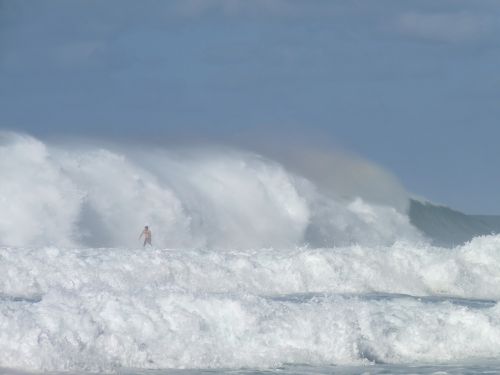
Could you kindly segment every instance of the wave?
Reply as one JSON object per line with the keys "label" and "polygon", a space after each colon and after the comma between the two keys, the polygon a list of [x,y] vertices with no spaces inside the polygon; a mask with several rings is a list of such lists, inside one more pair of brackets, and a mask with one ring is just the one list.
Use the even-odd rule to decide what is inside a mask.
{"label": "wave", "polygon": [[452,247],[462,244],[473,239],[474,237],[493,234],[500,233],[500,216],[492,215],[468,215],[444,206],[437,205],[414,199],[410,199],[409,214],[411,223],[423,233],[434,244],[439,246]]}
{"label": "wave", "polygon": [[[73,298],[53,292],[38,307],[23,307],[6,321],[10,326],[3,330],[12,340],[1,344],[0,362],[5,366],[48,371],[112,371],[123,367],[155,369],[177,368],[274,368],[286,364],[306,364],[313,365],[388,363],[438,362],[478,358],[490,358],[499,356],[500,312],[498,306],[486,309],[472,309],[444,302],[432,304],[406,299],[372,302],[361,298],[325,297],[302,303],[269,300],[256,296],[231,296],[170,294],[153,298],[146,292],[144,296],[114,296],[103,292],[93,297],[95,303],[83,307]],[[18,343],[22,340],[24,346],[21,357]],[[32,320],[30,328],[25,320]]]}
{"label": "wave", "polygon": [[0,280],[3,296],[0,300],[0,364],[5,367],[34,370],[111,371],[124,367],[157,369],[162,368],[264,368],[305,363],[313,365],[342,364],[437,362],[500,356],[500,316],[498,282],[500,278],[500,236],[478,238],[464,246],[453,249],[397,243],[388,247],[365,247],[358,245],[342,248],[227,251],[193,249],[147,250],[140,249],[0,248],[0,273],[11,276]]}
{"label": "wave", "polygon": [[120,148],[46,144],[29,136],[4,132],[0,137],[0,172],[2,179],[0,190],[0,240],[4,245],[19,246],[133,246],[142,227],[148,223],[153,229],[155,244],[160,247],[217,248],[244,248],[342,245],[351,243],[389,244],[401,239],[420,241],[423,236],[411,225],[407,214],[394,207],[367,201],[361,196],[347,197],[325,192],[317,182],[285,169],[281,164],[254,153],[229,149],[194,148],[173,150]]}
{"label": "wave", "polygon": [[38,298],[53,289],[78,290],[83,287],[95,289],[111,289],[119,291],[138,290],[144,285],[157,286],[169,286],[169,290],[196,293],[254,293],[267,295],[322,292],[329,293],[362,293],[377,292],[416,295],[450,295],[466,298],[500,299],[498,284],[500,264],[500,256],[497,251],[500,246],[500,236],[477,238],[464,246],[451,249],[400,242],[390,246],[363,246],[357,245],[334,248],[313,248],[269,249],[226,251],[199,249],[184,249],[144,250],[119,248],[81,249],[49,247],[19,248],[2,248],[0,271],[12,277],[0,279],[2,295],[21,296],[25,299]]}

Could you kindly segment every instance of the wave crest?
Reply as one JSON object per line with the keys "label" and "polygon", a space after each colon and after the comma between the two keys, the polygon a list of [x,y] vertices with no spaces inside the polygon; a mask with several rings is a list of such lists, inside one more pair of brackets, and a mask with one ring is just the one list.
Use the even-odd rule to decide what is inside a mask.
{"label": "wave crest", "polygon": [[138,231],[147,223],[153,228],[155,245],[162,247],[196,247],[239,248],[284,247],[307,244],[318,246],[358,243],[388,244],[400,239],[421,239],[418,231],[412,227],[407,216],[391,207],[369,203],[360,197],[342,197],[323,194],[315,182],[288,171],[280,164],[253,153],[235,150],[192,149],[176,150],[115,150],[91,147],[69,147],[50,145],[28,136],[4,133],[0,137],[0,173],[4,180],[0,186],[0,237],[4,244],[22,246],[30,245],[89,246],[133,246],[137,244]]}

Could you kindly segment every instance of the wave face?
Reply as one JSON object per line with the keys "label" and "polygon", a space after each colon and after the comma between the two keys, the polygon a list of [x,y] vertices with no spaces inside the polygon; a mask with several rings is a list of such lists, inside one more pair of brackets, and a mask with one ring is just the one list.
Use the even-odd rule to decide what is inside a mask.
{"label": "wave face", "polygon": [[411,223],[421,231],[434,244],[440,246],[450,247],[467,242],[478,236],[500,233],[500,216],[492,215],[468,215],[444,206],[434,205],[428,202],[422,202],[417,200],[411,199],[409,209],[409,215]]}
{"label": "wave face", "polygon": [[236,248],[287,247],[308,244],[313,246],[344,245],[349,243],[372,244],[389,244],[400,239],[419,240],[420,234],[410,223],[406,214],[390,206],[370,203],[358,196],[340,198],[331,194],[324,194],[314,182],[286,170],[279,164],[255,154],[233,150],[218,151],[199,149],[168,151],[159,150],[122,152],[101,148],[52,146],[28,136],[4,133],[0,138],[0,172],[2,179],[0,186],[0,240],[4,245],[17,246],[135,246],[141,228],[148,223],[153,231],[155,244],[160,247],[213,248]]}
{"label": "wave face", "polygon": [[11,277],[1,279],[0,316],[0,366],[36,370],[62,370],[112,371],[123,367],[155,369],[166,368],[266,368],[289,364],[307,364],[311,365],[428,362],[456,361],[471,358],[487,358],[500,356],[500,314],[498,281],[500,277],[500,237],[484,237],[452,250],[428,246],[416,247],[401,243],[390,246],[283,250],[265,249],[250,251],[109,249],[1,248],[0,272]]}

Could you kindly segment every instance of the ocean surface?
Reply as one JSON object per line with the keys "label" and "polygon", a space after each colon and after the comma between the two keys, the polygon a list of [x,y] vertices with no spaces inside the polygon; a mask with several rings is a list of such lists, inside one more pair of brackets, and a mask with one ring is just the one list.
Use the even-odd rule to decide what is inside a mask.
{"label": "ocean surface", "polygon": [[[360,192],[350,197],[332,190],[331,185],[303,176],[275,161],[245,151],[126,151],[85,146],[51,145],[25,135],[3,133],[0,144],[0,374],[162,374],[500,374],[500,236],[473,231],[478,224],[484,232],[486,219],[480,216],[481,224],[427,203],[420,203],[418,216],[410,218],[410,196],[404,200],[404,190],[382,174],[371,173],[388,196]],[[137,236],[147,223],[153,231],[153,247],[142,248]],[[470,238],[452,237],[457,225],[468,225]],[[443,220],[449,224],[442,232],[438,230]]]}

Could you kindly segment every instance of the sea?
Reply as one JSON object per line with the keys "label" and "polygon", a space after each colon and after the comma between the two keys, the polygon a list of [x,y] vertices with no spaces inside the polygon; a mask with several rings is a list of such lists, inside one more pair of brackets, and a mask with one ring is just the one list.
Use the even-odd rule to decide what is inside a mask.
{"label": "sea", "polygon": [[[499,374],[500,366],[500,236],[494,233],[494,220],[469,216],[407,196],[405,207],[404,188],[374,168],[365,175],[386,194],[362,191],[348,195],[334,190],[335,180],[318,180],[282,162],[253,152],[229,149],[132,150],[126,147],[49,143],[24,134],[1,133],[0,142],[0,373],[9,375],[46,374],[121,374],[126,375],[259,374],[265,375],[342,374]],[[143,247],[139,235],[146,224],[153,232],[153,246]],[[364,174],[371,166],[357,161],[349,166]],[[347,175],[337,168],[334,174],[345,179]]]}

